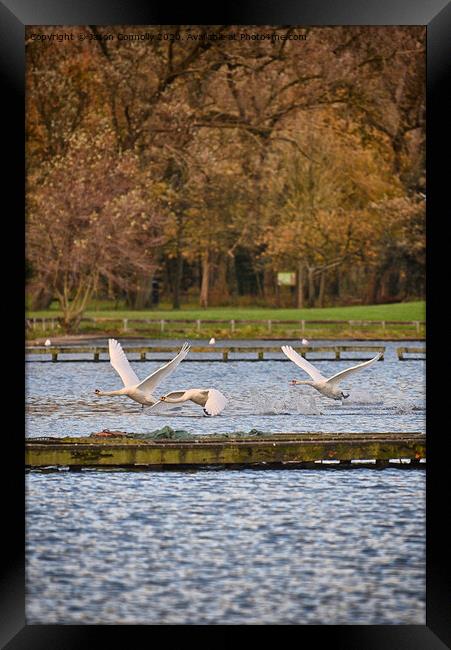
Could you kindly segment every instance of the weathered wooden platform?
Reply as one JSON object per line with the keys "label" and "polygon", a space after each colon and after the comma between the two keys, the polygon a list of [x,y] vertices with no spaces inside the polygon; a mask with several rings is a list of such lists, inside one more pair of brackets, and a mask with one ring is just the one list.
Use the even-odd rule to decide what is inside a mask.
{"label": "weathered wooden platform", "polygon": [[[418,347],[410,347],[398,347],[396,350],[398,359],[402,361],[407,360],[424,360],[426,356],[416,356],[412,357],[411,354],[422,355],[426,355],[426,346]],[[410,354],[406,358],[405,354]]]}
{"label": "weathered wooden platform", "polygon": [[105,438],[90,437],[70,438],[45,438],[28,440],[25,445],[26,467],[115,467],[167,469],[197,466],[278,466],[291,467],[302,465],[318,467],[325,462],[338,461],[341,467],[358,467],[357,461],[376,461],[375,468],[395,460],[410,460],[409,467],[425,465],[419,461],[426,458],[426,446],[425,435],[420,433],[387,433],[282,433],[267,435],[234,437],[230,434],[200,436],[187,440],[161,439],[143,440],[126,436]]}
{"label": "weathered wooden platform", "polygon": [[[191,345],[190,355],[184,361],[210,362],[215,361],[256,361],[273,360],[287,361],[281,350],[280,346],[245,346],[233,345],[227,346]],[[78,362],[87,361],[109,361],[108,346],[27,346],[25,350],[27,357],[34,356],[40,357],[45,356],[50,358],[38,360],[42,361],[62,361],[67,362],[74,361]],[[381,351],[381,361],[384,357],[385,346],[365,345],[330,345],[320,346],[301,346],[294,348],[304,357],[311,353],[325,353],[330,356],[321,358],[317,356],[308,358],[319,361],[328,360],[347,360],[341,353],[352,352],[365,353],[365,356],[347,358],[352,361],[368,360]],[[167,353],[169,358],[180,350],[180,346],[170,345],[162,345],[160,346],[124,346],[125,352],[129,355],[140,355],[130,360],[137,361],[151,360],[155,361],[168,359],[147,359],[147,353]],[[208,353],[216,356],[207,359],[195,356],[196,353]],[[264,357],[269,353],[278,353],[283,355],[280,359]],[[247,356],[233,357],[228,356],[235,353],[248,355]],[[77,358],[67,358],[67,355],[77,355]]]}

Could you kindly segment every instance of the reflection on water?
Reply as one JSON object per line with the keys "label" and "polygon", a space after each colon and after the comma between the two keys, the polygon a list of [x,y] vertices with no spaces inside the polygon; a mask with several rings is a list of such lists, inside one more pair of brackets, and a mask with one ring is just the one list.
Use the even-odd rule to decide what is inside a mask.
{"label": "reflection on water", "polygon": [[[254,623],[319,624],[425,624],[424,581],[424,471],[418,470],[213,470],[182,472],[84,471],[32,472],[27,473],[27,623],[155,623],[250,624]],[[304,374],[288,361],[205,363],[184,363],[159,388],[158,395],[180,388],[217,386],[230,400],[221,417],[205,418],[201,408],[191,403],[179,405],[160,404],[149,413],[127,398],[96,398],[94,388],[109,390],[120,387],[120,380],[108,363],[27,363],[27,436],[85,435],[104,429],[143,433],[167,426],[196,433],[260,430],[271,432],[425,431],[424,361],[399,362],[393,352],[397,344],[387,344],[386,360],[350,378],[344,387],[352,394],[342,402],[329,401],[307,386],[289,386],[289,381]],[[350,365],[349,361],[324,361],[316,364],[327,377]],[[161,364],[151,362],[133,364],[138,375],[143,378]]]}

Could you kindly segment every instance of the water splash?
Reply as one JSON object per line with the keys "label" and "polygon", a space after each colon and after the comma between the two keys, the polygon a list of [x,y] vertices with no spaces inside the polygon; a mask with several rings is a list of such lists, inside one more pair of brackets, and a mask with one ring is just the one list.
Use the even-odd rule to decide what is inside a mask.
{"label": "water splash", "polygon": [[353,404],[383,404],[384,402],[380,395],[376,394],[364,389],[360,389],[351,389],[350,392],[349,398],[346,399],[345,403],[346,405]]}

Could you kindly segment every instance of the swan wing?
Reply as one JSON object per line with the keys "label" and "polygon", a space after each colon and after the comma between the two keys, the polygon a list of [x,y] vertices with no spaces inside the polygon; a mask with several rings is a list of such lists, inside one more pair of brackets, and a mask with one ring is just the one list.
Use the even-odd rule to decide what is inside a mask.
{"label": "swan wing", "polygon": [[308,361],[300,355],[290,346],[282,346],[281,348],[285,355],[298,366],[302,369],[315,381],[324,381],[325,377]]}
{"label": "swan wing", "polygon": [[120,376],[125,386],[131,386],[139,383],[139,379],[130,364],[119,342],[114,339],[109,339],[109,350],[110,362],[112,366]]}
{"label": "swan wing", "polygon": [[159,383],[173,372],[184,358],[186,357],[189,351],[190,347],[187,343],[185,343],[178,354],[170,361],[155,371],[146,378],[138,385],[138,389],[146,393],[152,393]]}
{"label": "swan wing", "polygon": [[209,389],[208,394],[208,398],[204,408],[209,415],[218,415],[225,407],[227,403],[227,399],[219,390],[215,389]]}
{"label": "swan wing", "polygon": [[380,359],[383,353],[378,353],[375,357],[369,360],[357,365],[337,373],[328,379],[326,383],[332,385],[339,383],[345,377],[355,372],[371,365]]}
{"label": "swan wing", "polygon": [[166,398],[170,398],[175,399],[183,397],[187,391],[182,391],[184,390],[180,391],[175,391],[168,393],[165,395],[163,396]]}

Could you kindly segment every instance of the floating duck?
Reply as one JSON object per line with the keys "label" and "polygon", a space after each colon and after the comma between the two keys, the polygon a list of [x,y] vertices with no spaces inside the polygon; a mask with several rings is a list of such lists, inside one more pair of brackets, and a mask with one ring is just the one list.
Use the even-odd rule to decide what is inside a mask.
{"label": "floating duck", "polygon": [[212,337],[209,342],[209,345],[214,345],[216,342],[215,338],[213,337]]}
{"label": "floating duck", "polygon": [[49,346],[51,346],[51,340],[49,339],[47,339],[44,344],[44,345],[48,347]]}

